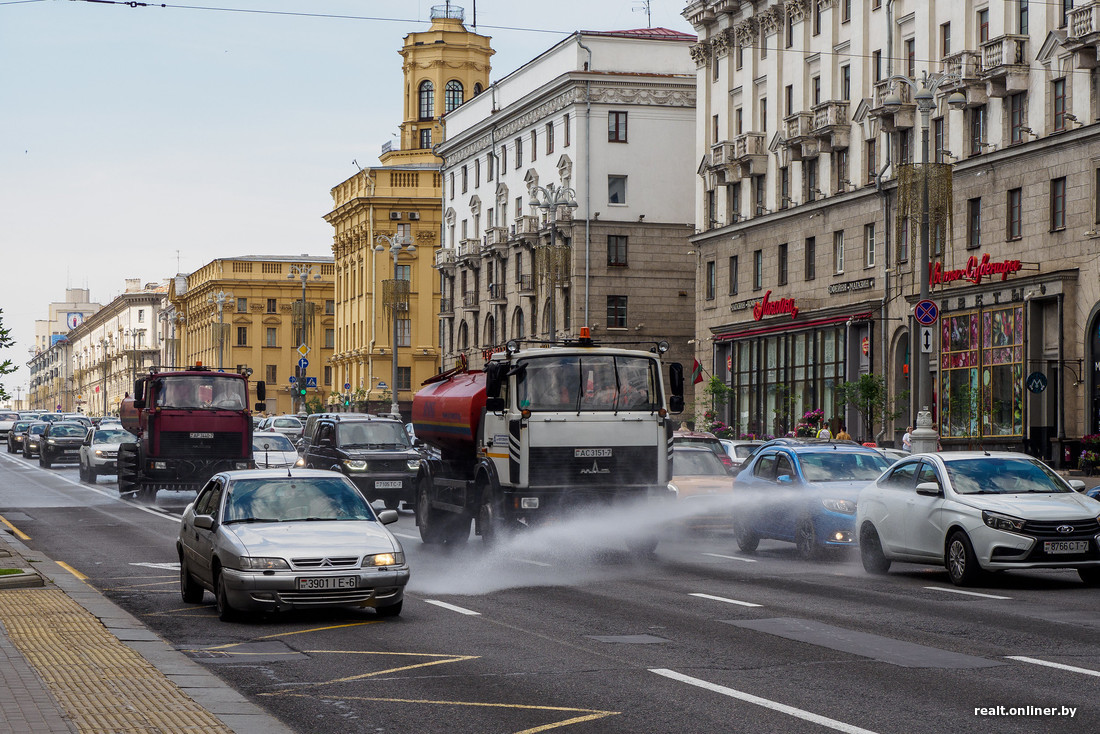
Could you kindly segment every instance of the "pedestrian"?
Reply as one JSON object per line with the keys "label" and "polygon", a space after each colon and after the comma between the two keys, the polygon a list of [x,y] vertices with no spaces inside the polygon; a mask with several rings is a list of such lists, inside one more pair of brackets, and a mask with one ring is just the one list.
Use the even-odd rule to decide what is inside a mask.
{"label": "pedestrian", "polygon": [[851,435],[847,432],[845,424],[841,424],[840,431],[836,434],[835,438],[838,440],[852,440]]}
{"label": "pedestrian", "polygon": [[816,437],[819,439],[832,440],[832,434],[827,424],[825,424],[817,433]]}
{"label": "pedestrian", "polygon": [[902,437],[902,449],[905,451],[911,451],[912,447],[911,435],[912,431],[912,426],[907,426],[904,433]]}

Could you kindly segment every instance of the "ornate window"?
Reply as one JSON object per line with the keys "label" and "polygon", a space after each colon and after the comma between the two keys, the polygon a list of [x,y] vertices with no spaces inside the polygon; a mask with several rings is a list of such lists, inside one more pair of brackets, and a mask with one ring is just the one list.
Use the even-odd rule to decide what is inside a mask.
{"label": "ornate window", "polygon": [[458,80],[450,80],[445,87],[445,111],[449,112],[461,105],[464,100],[464,92],[463,85]]}
{"label": "ornate window", "polygon": [[434,118],[434,86],[430,80],[424,80],[419,86],[418,94],[419,100],[419,118],[422,120],[428,120]]}

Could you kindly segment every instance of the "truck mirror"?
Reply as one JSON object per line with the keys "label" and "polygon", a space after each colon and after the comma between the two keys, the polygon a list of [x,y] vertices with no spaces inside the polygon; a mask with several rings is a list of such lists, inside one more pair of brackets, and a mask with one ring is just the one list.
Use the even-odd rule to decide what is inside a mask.
{"label": "truck mirror", "polygon": [[491,362],[485,365],[484,369],[486,376],[486,393],[489,398],[499,397],[501,384],[503,380],[504,365],[496,362]]}
{"label": "truck mirror", "polygon": [[265,401],[266,397],[266,383],[263,381],[258,381],[256,384],[256,390],[257,400],[261,402]]}
{"label": "truck mirror", "polygon": [[486,397],[486,411],[497,413],[502,411],[506,408],[504,398],[500,397]]}
{"label": "truck mirror", "polygon": [[144,394],[145,382],[143,378],[139,380],[135,380],[133,387],[133,396],[135,402],[144,401]]}
{"label": "truck mirror", "polygon": [[684,408],[684,397],[679,395],[674,395],[669,397],[669,411],[672,413],[677,414],[682,412]]}
{"label": "truck mirror", "polygon": [[255,412],[265,412],[267,408],[266,403],[262,402],[257,402],[255,405]]}
{"label": "truck mirror", "polygon": [[684,393],[684,377],[683,366],[679,363],[674,362],[669,365],[669,370],[670,392],[671,396],[678,396],[682,397]]}

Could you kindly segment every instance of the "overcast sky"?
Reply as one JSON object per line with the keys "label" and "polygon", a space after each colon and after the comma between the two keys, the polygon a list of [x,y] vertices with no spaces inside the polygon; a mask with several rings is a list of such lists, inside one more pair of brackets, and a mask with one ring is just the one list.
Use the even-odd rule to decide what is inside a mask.
{"label": "overcast sky", "polygon": [[[216,257],[249,254],[331,254],[332,229],[321,217],[331,209],[330,189],[354,173],[353,162],[375,165],[382,144],[397,135],[402,112],[400,50],[404,35],[429,28],[430,8],[443,0],[193,0],[164,8],[65,0],[0,0],[0,244],[5,260],[0,277],[0,309],[17,345],[0,356],[20,364],[20,372],[0,379],[14,398],[18,384],[26,396],[28,351],[34,344],[34,320],[47,318],[47,303],[63,300],[65,288],[90,288],[92,300],[105,305],[123,290],[126,277],[151,282],[196,269]],[[643,0],[481,0],[475,4],[478,32],[493,37],[492,80],[496,81],[575,30],[615,30],[647,26]],[[652,25],[694,32],[681,15],[685,0],[651,0]],[[459,2],[471,27],[475,2]]]}

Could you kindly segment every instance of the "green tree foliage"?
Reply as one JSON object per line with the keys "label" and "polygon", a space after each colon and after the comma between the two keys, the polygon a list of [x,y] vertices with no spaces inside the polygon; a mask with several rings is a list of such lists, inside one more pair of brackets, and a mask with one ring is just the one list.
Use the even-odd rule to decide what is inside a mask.
{"label": "green tree foliage", "polygon": [[[0,350],[6,349],[14,346],[14,341],[10,334],[10,330],[4,327],[2,318],[3,310],[0,308]],[[17,368],[10,359],[5,359],[0,365],[0,375],[10,374],[16,371]],[[0,383],[0,400],[7,400],[11,397],[4,387],[3,383]]]}
{"label": "green tree foliage", "polygon": [[908,398],[908,391],[904,391],[895,397],[892,406],[883,377],[873,374],[864,374],[856,381],[843,383],[837,390],[838,402],[852,406],[860,416],[867,433],[866,440],[872,440],[877,433],[876,427],[880,418],[884,417],[887,423],[893,421],[903,412],[899,405],[904,405]]}

